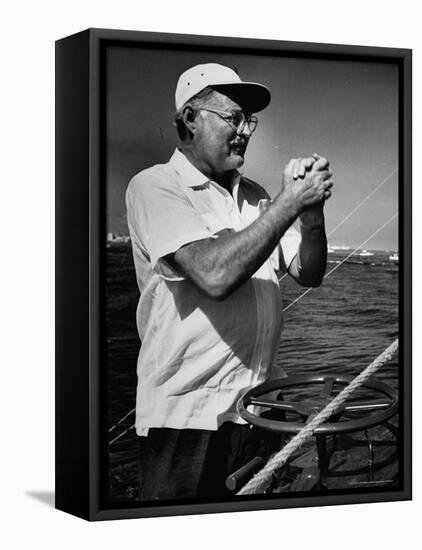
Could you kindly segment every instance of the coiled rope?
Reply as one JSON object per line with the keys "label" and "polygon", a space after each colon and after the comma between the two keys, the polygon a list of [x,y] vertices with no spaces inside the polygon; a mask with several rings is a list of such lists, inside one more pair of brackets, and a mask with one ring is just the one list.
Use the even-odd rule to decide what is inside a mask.
{"label": "coiled rope", "polygon": [[291,439],[289,443],[280,451],[270,459],[267,463],[236,495],[256,494],[261,492],[270,479],[275,472],[285,465],[290,456],[298,449],[312,436],[317,428],[335,413],[338,409],[351,395],[354,391],[362,385],[386,363],[391,360],[398,348],[398,338],[387,348],[369,365],[343,390],[321,411],[305,425],[303,429]]}

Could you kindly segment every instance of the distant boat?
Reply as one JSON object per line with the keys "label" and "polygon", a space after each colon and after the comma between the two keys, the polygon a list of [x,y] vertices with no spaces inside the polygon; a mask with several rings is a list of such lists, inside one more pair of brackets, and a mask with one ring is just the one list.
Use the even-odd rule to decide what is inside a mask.
{"label": "distant boat", "polygon": [[374,255],[375,254],[371,252],[366,250],[362,250],[359,255],[361,257],[370,257]]}
{"label": "distant boat", "polygon": [[334,245],[330,248],[334,251],[339,250],[350,250],[350,247],[342,245],[341,246],[335,245]]}
{"label": "distant boat", "polygon": [[389,260],[394,262],[398,262],[399,260],[398,252],[394,252],[393,254],[389,255]]}

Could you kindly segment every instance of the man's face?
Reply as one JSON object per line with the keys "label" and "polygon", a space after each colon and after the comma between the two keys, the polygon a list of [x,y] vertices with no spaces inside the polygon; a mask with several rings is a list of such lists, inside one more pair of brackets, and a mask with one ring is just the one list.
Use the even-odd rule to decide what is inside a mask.
{"label": "man's face", "polygon": [[[216,113],[206,111],[199,108],[196,115],[197,129],[193,142],[196,155],[206,167],[209,173],[215,176],[221,176],[242,166],[244,162],[244,156],[251,134],[246,123],[239,134],[236,133],[235,129]],[[212,97],[207,103],[203,105],[204,109],[213,109],[230,113],[233,111],[242,111],[242,107],[232,99],[227,96],[215,91]]]}

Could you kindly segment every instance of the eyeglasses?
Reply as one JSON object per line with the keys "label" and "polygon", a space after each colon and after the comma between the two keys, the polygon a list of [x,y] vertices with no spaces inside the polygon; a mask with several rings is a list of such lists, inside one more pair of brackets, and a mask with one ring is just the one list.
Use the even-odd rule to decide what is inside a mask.
{"label": "eyeglasses", "polygon": [[216,114],[232,127],[235,132],[239,135],[244,129],[246,124],[251,135],[255,131],[258,123],[257,117],[253,115],[251,116],[246,116],[243,112],[238,110],[232,112],[228,112],[200,107],[198,110],[202,110]]}

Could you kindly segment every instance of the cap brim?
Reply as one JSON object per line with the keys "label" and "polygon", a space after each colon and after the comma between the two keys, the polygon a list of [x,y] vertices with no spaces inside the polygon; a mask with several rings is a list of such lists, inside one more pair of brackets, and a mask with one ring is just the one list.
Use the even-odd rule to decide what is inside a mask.
{"label": "cap brim", "polygon": [[228,95],[232,95],[236,102],[240,103],[243,109],[250,113],[255,113],[261,111],[267,107],[271,99],[270,91],[263,85],[251,82],[241,82],[237,83],[232,83],[213,85],[209,85],[214,89]]}

